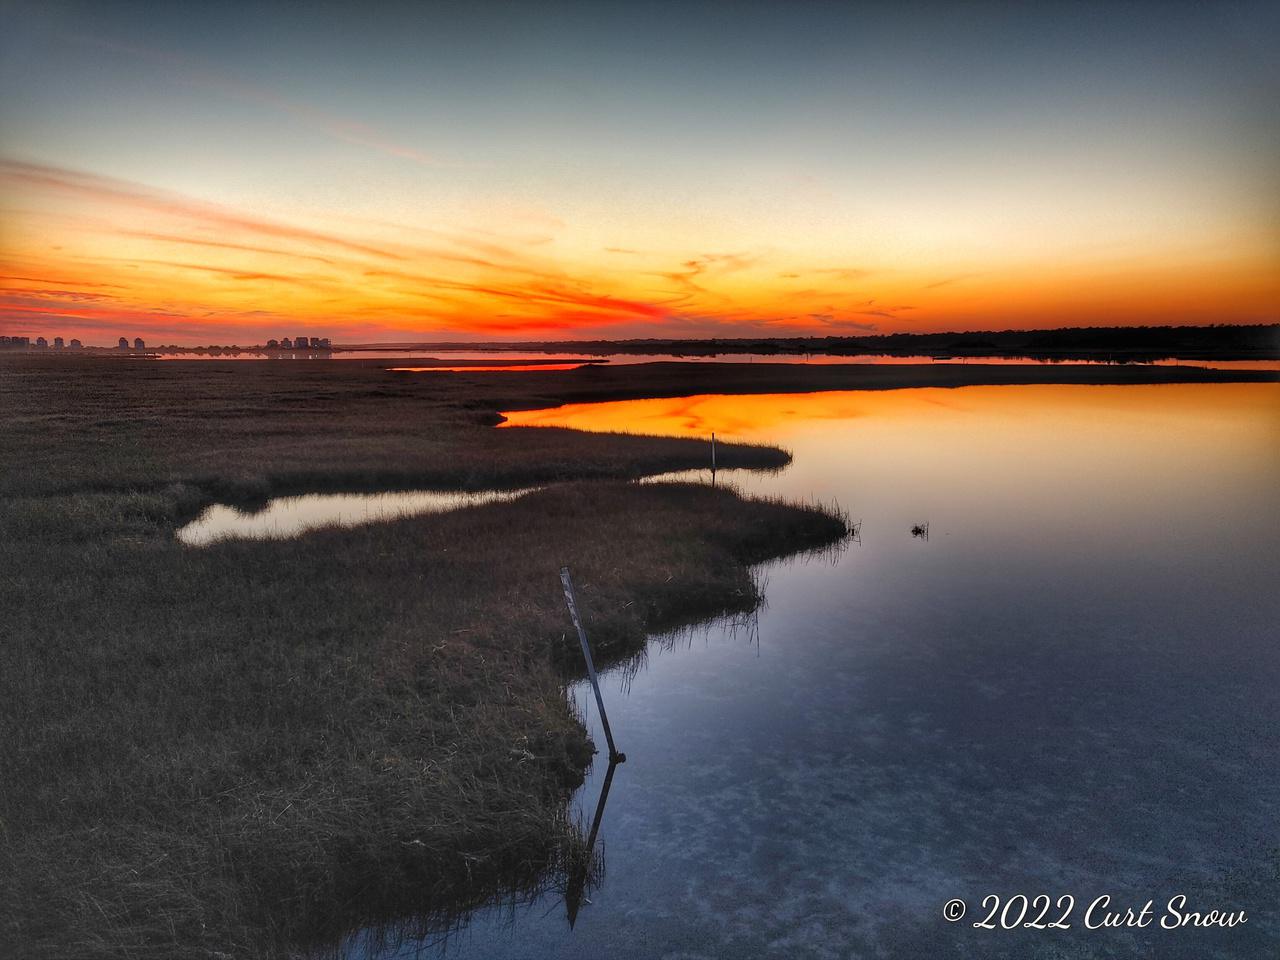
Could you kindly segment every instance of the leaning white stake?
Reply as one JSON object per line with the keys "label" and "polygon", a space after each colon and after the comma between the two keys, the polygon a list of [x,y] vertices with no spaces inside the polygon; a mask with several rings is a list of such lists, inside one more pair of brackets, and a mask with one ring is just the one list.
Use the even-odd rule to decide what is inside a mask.
{"label": "leaning white stake", "polygon": [[586,634],[578,612],[574,591],[568,566],[561,567],[560,575],[568,608],[580,641],[590,681],[592,685],[608,747],[611,764],[624,762],[626,758],[624,754],[618,752],[613,739]]}

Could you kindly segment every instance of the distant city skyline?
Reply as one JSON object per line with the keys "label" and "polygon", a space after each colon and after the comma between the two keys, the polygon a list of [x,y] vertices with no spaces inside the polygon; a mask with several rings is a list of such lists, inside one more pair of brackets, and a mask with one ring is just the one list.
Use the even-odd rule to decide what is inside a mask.
{"label": "distant city skyline", "polygon": [[1280,7],[1265,3],[959,4],[374,4],[356,9],[339,5],[8,3],[0,12],[0,334],[114,343],[121,333],[172,344],[258,343],[300,327],[341,342],[843,335],[1099,325],[1275,323],[1280,287]]}
{"label": "distant city skyline", "polygon": [[[136,336],[131,340],[126,336],[119,336],[112,344],[94,343],[85,344],[79,339],[54,335],[51,339],[43,335],[0,335],[0,349],[62,349],[119,350],[142,351],[149,349],[144,338]],[[328,351],[332,349],[331,337],[299,335],[295,337],[271,338],[262,343],[252,342],[241,344],[232,342],[222,343],[209,342],[202,344],[152,343],[151,349],[161,350],[176,347],[187,348],[246,349]]]}

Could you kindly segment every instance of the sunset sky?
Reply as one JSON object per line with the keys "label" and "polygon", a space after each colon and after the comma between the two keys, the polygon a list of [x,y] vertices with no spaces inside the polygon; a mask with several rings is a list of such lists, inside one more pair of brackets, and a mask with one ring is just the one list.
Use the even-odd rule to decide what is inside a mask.
{"label": "sunset sky", "polygon": [[338,341],[828,335],[1094,324],[1276,322],[1280,292],[1280,5],[1190,4],[464,4],[0,3],[0,332],[111,343],[120,335],[156,342],[248,344],[295,333],[326,334]]}

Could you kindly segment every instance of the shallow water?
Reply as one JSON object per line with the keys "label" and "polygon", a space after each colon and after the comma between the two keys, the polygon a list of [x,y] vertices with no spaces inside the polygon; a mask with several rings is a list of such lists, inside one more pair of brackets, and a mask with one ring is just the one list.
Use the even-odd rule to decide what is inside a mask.
{"label": "shallow water", "polygon": [[439,365],[395,367],[387,368],[394,372],[417,373],[444,373],[463,372],[467,373],[488,372],[560,372],[578,369],[582,366],[589,365],[589,361],[580,360],[564,363],[515,363],[460,366]]}
{"label": "shallow water", "polygon": [[[629,759],[617,769],[599,831],[606,873],[571,928],[555,894],[518,911],[481,911],[466,930],[424,954],[463,958],[1070,957],[1252,958],[1280,954],[1280,387],[1270,385],[1020,386],[624,402],[512,414],[512,421],[780,442],[794,452],[794,463],[779,475],[719,474],[748,491],[840,502],[862,524],[860,541],[835,556],[786,560],[765,565],[767,606],[754,618],[655,639],[639,668],[606,674],[603,690],[615,736]],[[974,929],[989,894],[1076,898],[1070,929]],[[1248,922],[1229,930],[1160,929],[1165,902],[1186,894],[1189,909],[1246,910]],[[1117,910],[1154,900],[1155,921],[1147,928],[1085,930],[1084,908],[1106,893]],[[575,802],[589,818],[607,769],[600,756]],[[962,922],[943,920],[943,904],[954,897],[968,903]],[[573,691],[602,745],[589,691]],[[352,957],[375,955],[359,936],[345,946]],[[421,942],[376,954],[414,957]],[[929,538],[912,537],[911,526],[927,521]]]}
{"label": "shallow water", "polygon": [[467,492],[445,491],[413,491],[366,494],[318,494],[276,498],[269,501],[261,510],[248,511],[222,504],[215,504],[205,509],[197,518],[176,531],[177,540],[190,546],[203,546],[225,539],[277,539],[294,537],[308,530],[331,526],[351,526],[425,513],[439,513],[476,505],[513,499],[529,492],[531,488],[514,490]]}

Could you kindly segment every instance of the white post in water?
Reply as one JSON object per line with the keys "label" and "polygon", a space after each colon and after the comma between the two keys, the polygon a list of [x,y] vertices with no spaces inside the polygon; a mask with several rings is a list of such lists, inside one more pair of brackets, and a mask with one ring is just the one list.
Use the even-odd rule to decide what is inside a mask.
{"label": "white post in water", "polygon": [[618,752],[614,743],[586,634],[580,618],[568,567],[564,565],[560,572],[563,589],[570,614],[579,637],[590,681],[592,685],[608,747],[611,764],[624,762],[626,758],[624,754]]}

